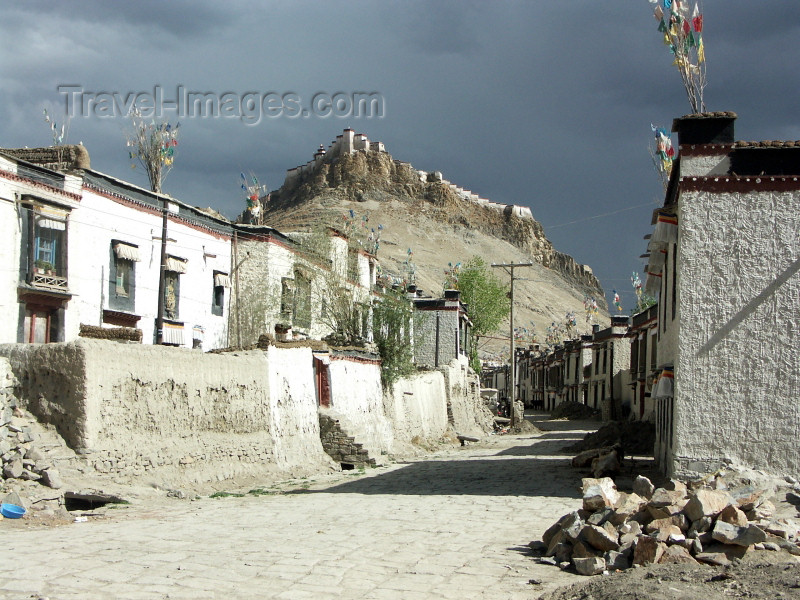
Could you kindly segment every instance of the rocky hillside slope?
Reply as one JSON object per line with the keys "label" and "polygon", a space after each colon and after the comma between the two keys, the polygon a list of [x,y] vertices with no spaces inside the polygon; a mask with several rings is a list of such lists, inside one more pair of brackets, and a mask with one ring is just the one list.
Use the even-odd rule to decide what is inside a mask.
{"label": "rocky hillside slope", "polygon": [[[441,294],[448,263],[465,262],[475,255],[481,256],[487,263],[534,262],[534,267],[516,271],[521,280],[516,283],[515,325],[531,330],[535,326],[540,341],[544,341],[546,329],[554,322],[562,323],[567,312],[574,311],[578,318],[578,332],[590,330],[583,318],[583,299],[587,295],[596,297],[601,308],[600,322],[607,321],[602,288],[590,269],[555,249],[545,235],[541,224],[509,206],[504,207],[470,200],[435,173],[418,172],[411,165],[395,160],[385,151],[339,152],[335,147],[323,157],[311,163],[298,175],[291,177],[263,203],[263,222],[284,232],[307,231],[321,223],[345,230],[345,217],[352,210],[358,223],[367,215],[369,229],[383,225],[379,256],[383,269],[400,275],[404,274],[408,249],[412,249],[418,287],[432,295]],[[498,269],[498,275],[508,281],[508,275]],[[369,232],[359,225],[357,231]],[[505,327],[499,335],[508,335]]]}

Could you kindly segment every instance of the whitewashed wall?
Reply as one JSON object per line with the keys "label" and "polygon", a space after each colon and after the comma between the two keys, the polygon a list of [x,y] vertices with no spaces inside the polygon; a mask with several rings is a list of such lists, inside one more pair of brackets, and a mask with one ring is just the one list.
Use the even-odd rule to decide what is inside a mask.
{"label": "whitewashed wall", "polygon": [[[21,222],[15,202],[15,193],[18,188],[14,181],[0,174],[0,253],[3,257],[0,269],[0,312],[3,316],[0,320],[0,342],[17,342],[21,333],[19,329],[21,321],[17,293],[17,287],[20,276]],[[5,171],[17,169],[15,164],[0,157],[0,169]]]}
{"label": "whitewashed wall", "polygon": [[709,472],[727,460],[774,472],[800,476],[800,353],[798,349],[798,299],[800,295],[800,247],[796,233],[800,230],[800,192],[761,192],[739,193],[683,192],[679,217],[681,252],[678,286],[681,324],[676,356],[674,472]]}
{"label": "whitewashed wall", "polygon": [[[81,206],[71,217],[69,243],[70,268],[69,283],[75,294],[67,311],[66,322],[67,340],[77,337],[79,324],[102,325],[102,309],[109,309],[109,270],[111,266],[111,240],[118,240],[138,246],[141,260],[135,263],[135,314],[142,316],[137,326],[143,331],[143,343],[153,343],[158,302],[158,286],[160,263],[162,217],[158,212],[139,209],[110,199],[85,187]],[[231,289],[225,289],[225,303],[222,316],[212,315],[213,272],[231,273],[230,237],[204,231],[171,218],[168,225],[167,254],[186,259],[187,273],[180,275],[178,310],[178,320],[184,323],[184,346],[191,347],[193,342],[193,325],[204,326],[203,350],[227,346],[227,324]],[[189,210],[182,206],[177,210]]]}
{"label": "whitewashed wall", "polygon": [[331,409],[344,417],[352,428],[347,434],[355,436],[357,441],[370,451],[370,456],[377,459],[391,450],[393,439],[392,425],[384,411],[379,362],[372,361],[366,362],[335,356],[331,358],[329,369],[331,389]]}

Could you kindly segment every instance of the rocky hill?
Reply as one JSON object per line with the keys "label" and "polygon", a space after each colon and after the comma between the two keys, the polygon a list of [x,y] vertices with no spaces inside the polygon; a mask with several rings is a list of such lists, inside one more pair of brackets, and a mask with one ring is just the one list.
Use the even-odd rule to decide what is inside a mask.
{"label": "rocky hill", "polygon": [[[567,312],[574,311],[578,318],[578,332],[586,332],[590,328],[584,321],[583,299],[586,295],[596,297],[601,310],[600,322],[607,322],[606,306],[601,286],[589,267],[579,264],[571,257],[555,249],[528,208],[496,204],[480,198],[444,180],[440,174],[417,171],[410,164],[395,160],[379,145],[345,131],[326,151],[321,147],[309,163],[289,171],[283,186],[271,194],[269,200],[262,199],[260,221],[284,232],[307,231],[322,223],[345,230],[345,217],[352,211],[365,239],[369,229],[383,225],[379,257],[382,268],[402,276],[410,247],[418,287],[433,295],[441,294],[448,263],[465,262],[477,254],[487,262],[534,262],[534,267],[516,271],[521,280],[515,284],[516,306],[515,325],[531,330],[534,324],[540,341],[544,341],[546,329],[554,322],[562,323]],[[359,225],[365,215],[369,219],[365,230]],[[506,280],[508,276],[499,269],[497,275]],[[505,327],[499,335],[508,335]]]}

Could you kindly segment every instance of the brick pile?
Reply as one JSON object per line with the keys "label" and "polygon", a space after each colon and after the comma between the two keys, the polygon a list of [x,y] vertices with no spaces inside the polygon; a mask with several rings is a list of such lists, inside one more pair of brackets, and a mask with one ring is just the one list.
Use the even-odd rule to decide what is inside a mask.
{"label": "brick pile", "polygon": [[800,524],[790,519],[774,519],[775,507],[764,490],[747,485],[731,489],[716,489],[723,483],[714,481],[696,489],[688,489],[685,483],[673,480],[664,487],[655,489],[649,479],[639,476],[635,481],[632,493],[619,492],[610,477],[582,479],[583,503],[582,509],[565,515],[545,532],[540,542],[532,542],[531,547],[544,555],[539,561],[574,570],[583,575],[591,575],[643,565],[658,563],[701,563],[724,565],[734,558],[741,558],[749,549],[784,550],[800,556]]}

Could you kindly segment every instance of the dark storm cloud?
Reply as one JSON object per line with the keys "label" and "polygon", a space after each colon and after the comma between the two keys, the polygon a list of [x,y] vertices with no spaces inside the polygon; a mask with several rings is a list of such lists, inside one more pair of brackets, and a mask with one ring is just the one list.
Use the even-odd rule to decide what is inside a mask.
{"label": "dark storm cloud", "polygon": [[[70,82],[95,91],[148,91],[155,85],[216,92],[295,92],[307,99],[316,92],[379,91],[386,100],[386,115],[381,119],[289,118],[265,119],[254,127],[235,119],[185,118],[176,166],[164,185],[168,192],[192,204],[215,207],[231,217],[243,208],[237,181],[240,171],[251,171],[274,188],[280,186],[286,169],[308,161],[319,143],[328,144],[347,125],[385,142],[392,155],[421,169],[442,171],[449,180],[495,201],[529,205],[557,248],[592,266],[608,292],[617,287],[627,311],[631,304],[630,271],[641,270],[642,235],[650,230],[650,214],[661,200],[661,190],[647,153],[651,122],[668,128],[673,118],[690,111],[684,92],[646,0],[601,3],[584,1],[538,2],[243,2],[230,3],[189,1],[97,2],[19,2],[5,8],[0,27],[0,54],[6,58],[0,77],[0,146],[44,145],[51,141],[40,110],[64,110],[56,86]],[[706,0],[704,32],[708,62],[707,109],[738,111],[737,136],[741,139],[800,139],[796,110],[798,90],[800,3],[781,1]],[[123,140],[126,119],[74,118],[68,141],[87,145],[95,168],[144,186],[147,182],[140,170],[131,170]]]}

